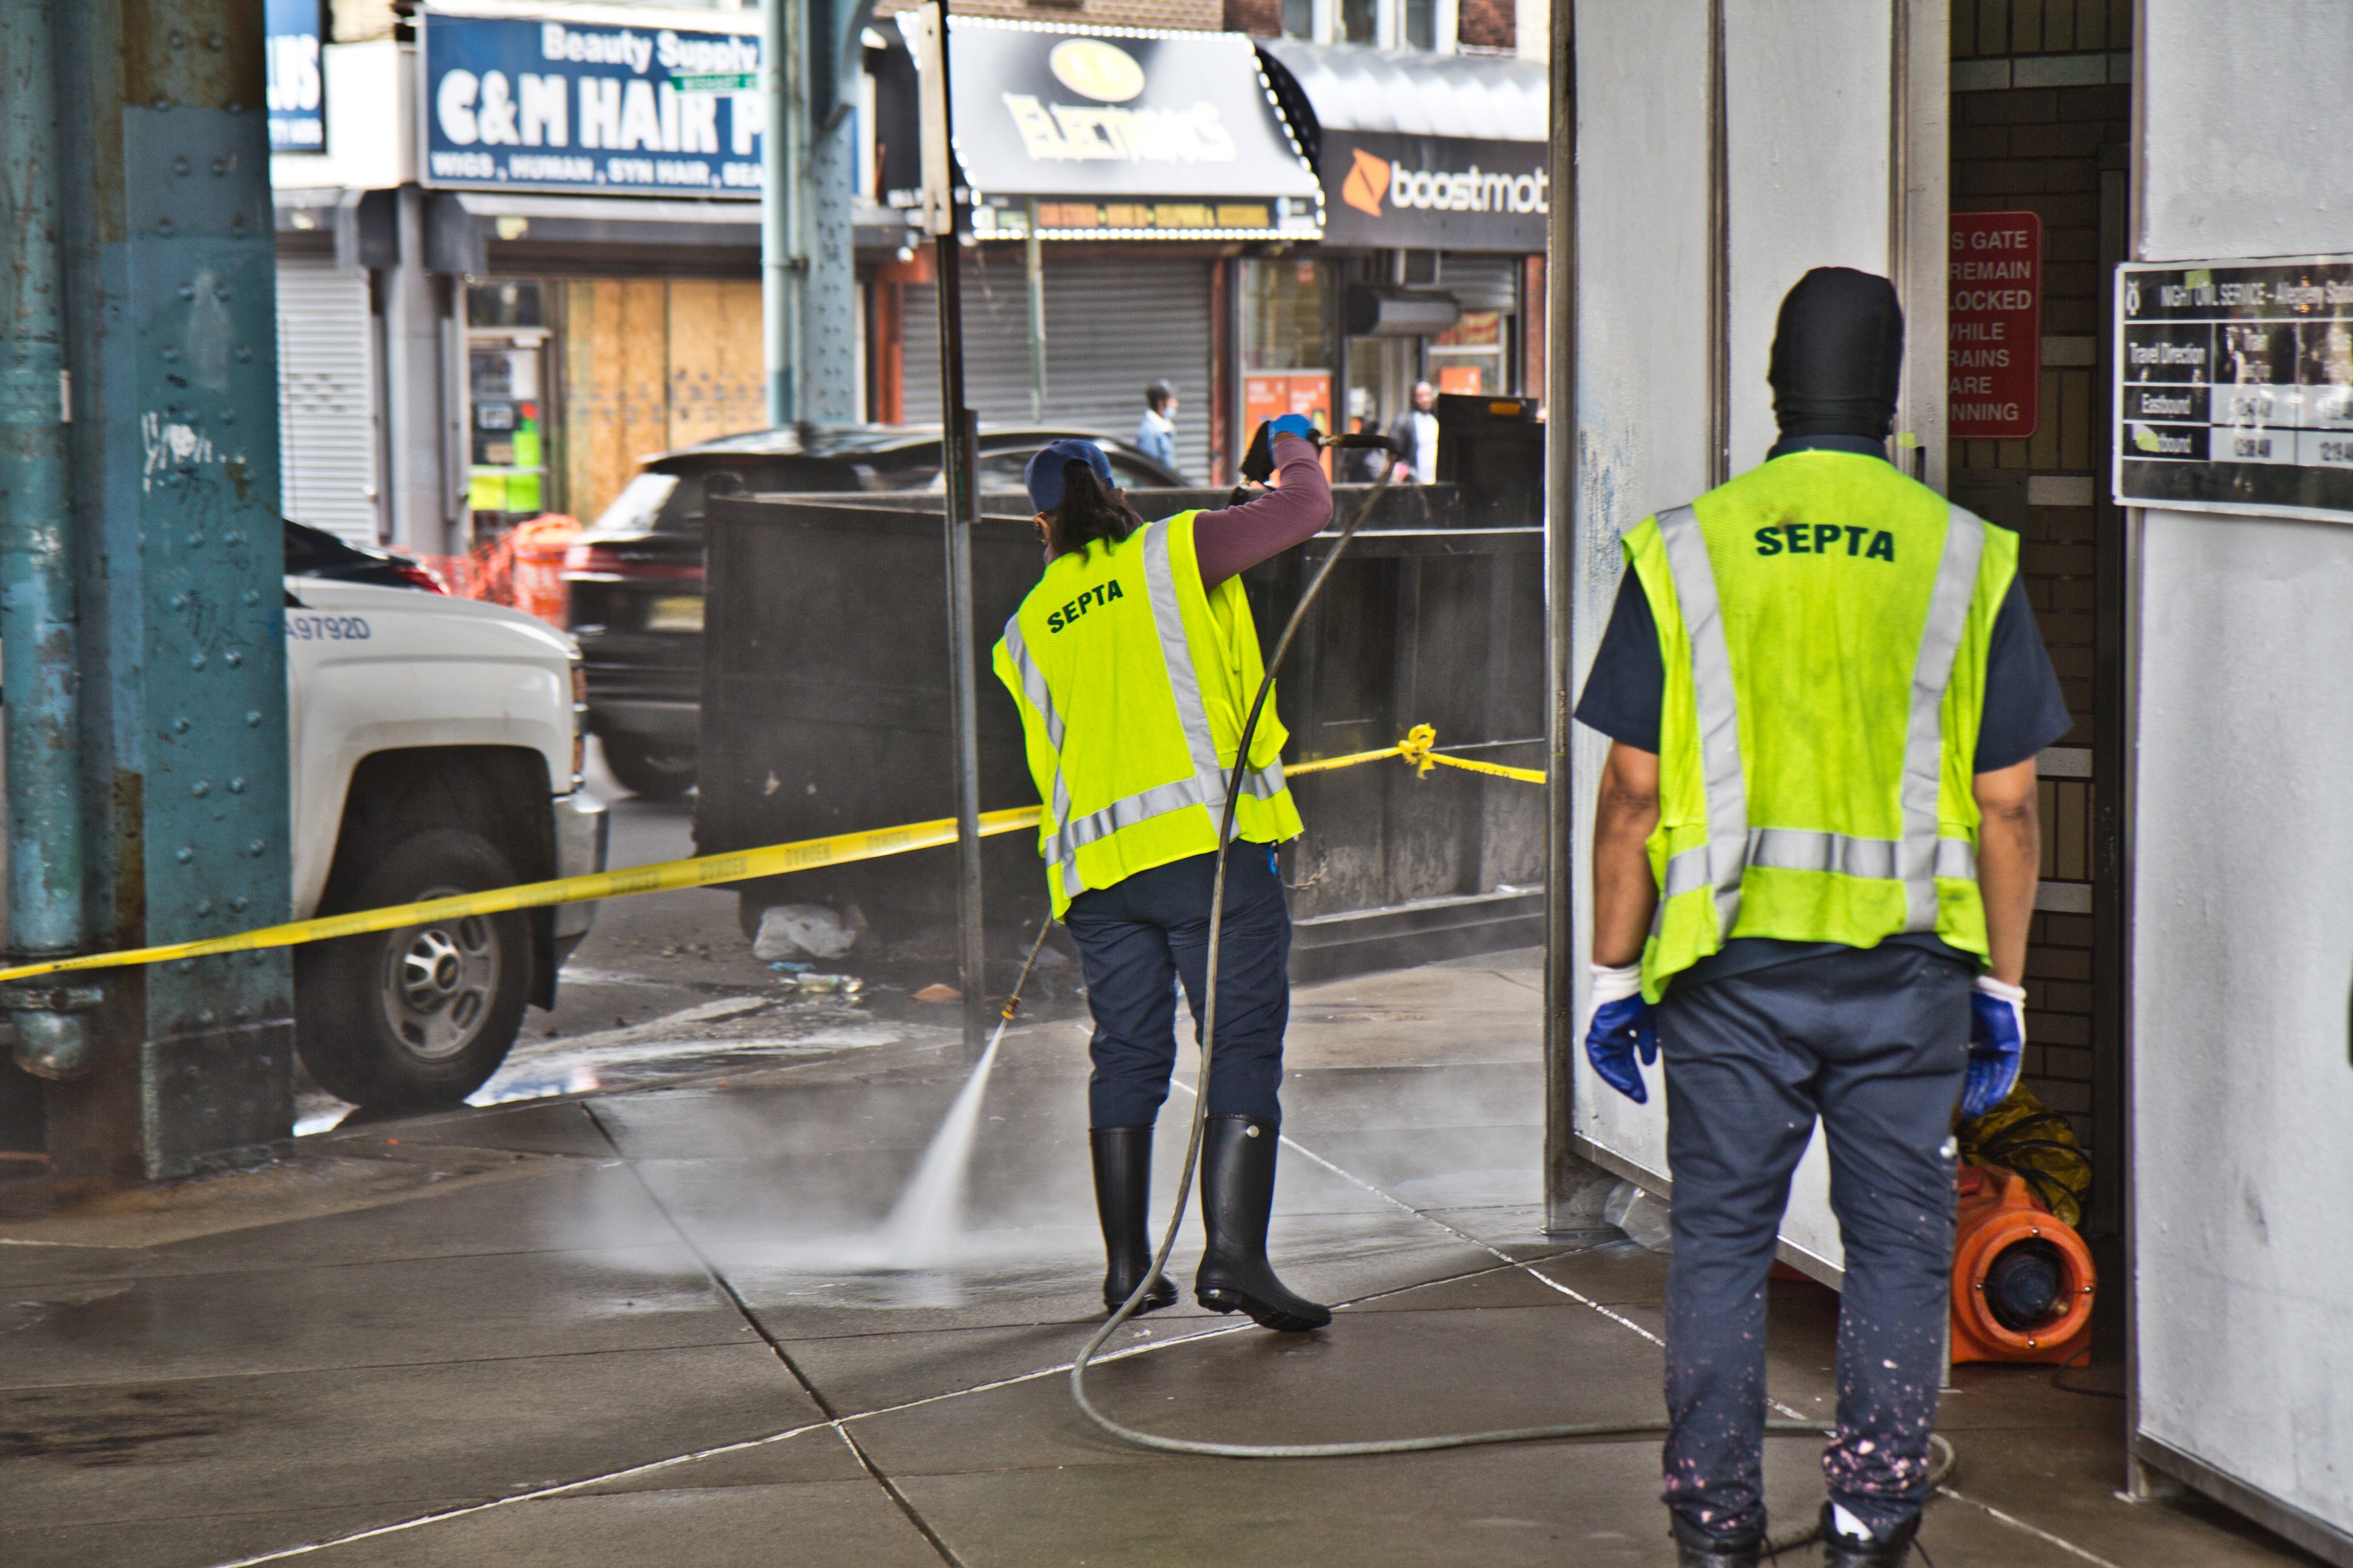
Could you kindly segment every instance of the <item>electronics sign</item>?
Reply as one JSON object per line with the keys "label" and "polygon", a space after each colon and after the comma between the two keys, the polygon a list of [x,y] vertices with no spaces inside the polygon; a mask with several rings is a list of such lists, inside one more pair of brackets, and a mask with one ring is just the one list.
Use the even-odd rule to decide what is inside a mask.
{"label": "electronics sign", "polygon": [[739,89],[758,77],[760,48],[755,15],[737,31],[718,24],[708,29],[466,16],[429,11],[421,16],[420,122],[426,129],[421,184],[430,186],[757,199],[760,194],[765,108],[760,93]]}

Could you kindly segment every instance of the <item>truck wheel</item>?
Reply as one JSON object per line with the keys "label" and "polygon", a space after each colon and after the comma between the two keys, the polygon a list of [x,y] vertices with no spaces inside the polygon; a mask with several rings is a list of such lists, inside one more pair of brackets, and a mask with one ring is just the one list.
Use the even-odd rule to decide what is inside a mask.
{"label": "truck wheel", "polygon": [[606,764],[616,779],[640,798],[672,799],[682,795],[696,784],[698,757],[694,751],[671,749],[635,736],[610,733],[601,736]]}
{"label": "truck wheel", "polygon": [[[530,927],[524,911],[432,921],[297,948],[298,1050],[311,1077],[330,1093],[369,1108],[433,1107],[458,1104],[492,1075],[512,1047],[525,1012],[532,966]],[[479,834],[462,829],[435,827],[400,840],[335,904],[352,911],[512,885],[518,880],[503,856]]]}

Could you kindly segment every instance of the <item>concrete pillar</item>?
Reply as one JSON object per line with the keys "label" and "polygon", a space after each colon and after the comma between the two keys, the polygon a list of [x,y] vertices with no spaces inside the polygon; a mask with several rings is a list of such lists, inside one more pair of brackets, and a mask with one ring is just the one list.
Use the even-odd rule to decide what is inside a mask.
{"label": "concrete pillar", "polygon": [[396,548],[437,554],[458,552],[465,542],[453,540],[450,526],[456,503],[447,444],[453,411],[447,406],[452,372],[444,363],[445,346],[452,336],[448,322],[451,283],[428,269],[426,193],[412,184],[395,191],[395,261],[377,274],[385,323],[385,422],[390,542]]}

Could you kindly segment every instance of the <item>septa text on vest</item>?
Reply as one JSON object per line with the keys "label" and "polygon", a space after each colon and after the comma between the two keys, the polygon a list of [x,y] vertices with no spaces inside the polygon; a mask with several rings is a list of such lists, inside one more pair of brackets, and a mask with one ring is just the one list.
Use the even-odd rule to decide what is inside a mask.
{"label": "septa text on vest", "polygon": [[1049,632],[1058,633],[1074,622],[1093,605],[1101,605],[1124,597],[1119,582],[1114,580],[1094,586],[1048,616]]}
{"label": "septa text on vest", "polygon": [[1768,525],[1756,530],[1757,553],[1767,557],[1787,552],[1794,554],[1836,554],[1836,546],[1843,538],[1846,555],[1894,563],[1895,557],[1894,535],[1888,531],[1873,531],[1858,526],[1800,524]]}

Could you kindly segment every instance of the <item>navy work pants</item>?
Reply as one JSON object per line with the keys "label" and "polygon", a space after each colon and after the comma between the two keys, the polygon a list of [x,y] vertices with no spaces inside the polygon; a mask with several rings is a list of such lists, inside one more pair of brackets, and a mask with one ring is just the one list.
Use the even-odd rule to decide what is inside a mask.
{"label": "navy work pants", "polygon": [[1736,1533],[1762,1520],[1760,1451],[1766,1397],[1766,1281],[1792,1174],[1819,1114],[1825,1131],[1845,1267],[1837,1342],[1837,1434],[1823,1460],[1831,1499],[1879,1531],[1917,1513],[1928,1491],[1928,1438],[1937,1410],[1955,1224],[1951,1129],[1967,1057],[1971,976],[1956,963],[1901,944],[1809,958],[1667,993],[1657,1014],[1668,1099],[1673,1247],[1667,1293],[1667,1403],[1673,1429],[1663,1452],[1664,1501],[1686,1521],[1713,1534]]}
{"label": "navy work pants", "polygon": [[[1063,921],[1080,951],[1095,1028],[1092,1043],[1091,1126],[1098,1128],[1152,1126],[1166,1096],[1176,1052],[1176,986],[1179,978],[1197,1019],[1203,1010],[1209,918],[1216,858],[1211,852],[1135,873],[1109,888],[1084,891],[1072,900]],[[1287,967],[1292,925],[1271,846],[1237,841],[1229,852],[1222,925],[1217,1036],[1208,1087],[1208,1113],[1246,1115],[1279,1126],[1278,1093],[1289,997]]]}

